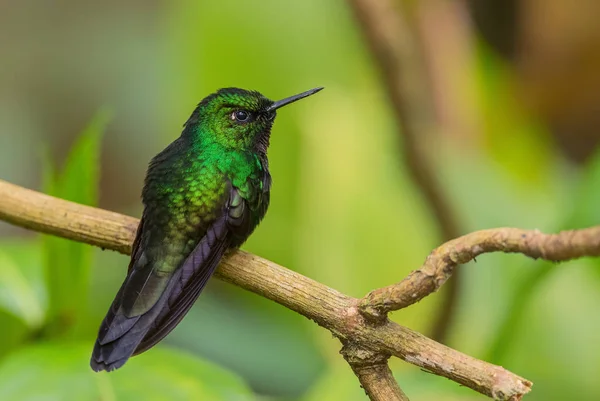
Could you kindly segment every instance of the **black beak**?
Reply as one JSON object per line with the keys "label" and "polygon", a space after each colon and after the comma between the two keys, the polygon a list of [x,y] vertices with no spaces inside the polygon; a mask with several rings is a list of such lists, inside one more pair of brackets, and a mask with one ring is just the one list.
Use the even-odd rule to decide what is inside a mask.
{"label": "black beak", "polygon": [[274,102],[271,106],[268,107],[266,111],[270,112],[274,111],[279,108],[309,96],[315,94],[325,88],[322,87],[318,87],[296,95]]}

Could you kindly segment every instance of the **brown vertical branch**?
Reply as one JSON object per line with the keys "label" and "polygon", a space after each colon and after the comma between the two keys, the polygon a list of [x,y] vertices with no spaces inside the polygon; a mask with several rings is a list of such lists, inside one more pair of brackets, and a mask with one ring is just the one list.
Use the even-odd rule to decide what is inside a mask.
{"label": "brown vertical branch", "polygon": [[[403,134],[404,144],[404,157],[414,181],[423,193],[424,198],[438,221],[443,239],[448,240],[459,235],[459,230],[450,207],[442,193],[429,163],[424,141],[429,133],[437,129],[433,108],[432,96],[425,73],[424,63],[413,32],[393,0],[348,0],[362,28],[369,46],[382,72],[386,88],[394,110],[397,124]],[[440,316],[433,329],[433,338],[443,342],[453,314],[459,290],[458,269],[448,284]]]}
{"label": "brown vertical branch", "polygon": [[388,361],[389,357],[369,350],[346,344],[342,349],[341,353],[349,364],[369,398],[374,401],[409,401],[409,399],[400,388],[393,375],[388,365]]}

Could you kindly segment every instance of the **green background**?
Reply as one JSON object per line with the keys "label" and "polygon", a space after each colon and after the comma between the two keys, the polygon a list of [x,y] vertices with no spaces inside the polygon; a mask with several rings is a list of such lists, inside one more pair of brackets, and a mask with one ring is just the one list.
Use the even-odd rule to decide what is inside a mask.
{"label": "green background", "polygon": [[[372,289],[394,283],[419,266],[441,239],[439,229],[418,188],[413,184],[402,157],[402,140],[377,69],[348,7],[343,1],[181,1],[86,4],[75,2],[61,8],[50,2],[9,2],[0,20],[3,26],[0,69],[0,178],[69,199],[139,217],[141,210],[139,196],[147,161],[180,134],[181,125],[202,97],[223,86],[257,89],[274,100],[322,85],[326,90],[279,113],[273,132],[269,157],[274,182],[268,216],[243,248],[358,298]],[[124,276],[128,257],[71,242],[30,233],[1,223],[0,234],[0,401],[48,400],[362,400],[366,397],[339,352],[339,342],[312,322],[267,300],[214,280],[179,327],[159,345],[112,374],[94,374],[87,365],[97,329]],[[542,121],[522,112],[514,92],[510,68],[481,41],[476,38],[467,80],[454,97],[469,104],[474,93],[482,123],[475,142],[450,134],[424,138],[440,184],[464,232],[504,225],[550,231],[596,225],[600,219],[600,154],[578,165],[565,160]],[[600,399],[600,318],[600,260],[588,259],[557,265],[528,259],[519,255],[485,255],[465,266],[455,323],[450,329],[448,346],[500,365],[535,382],[529,400]],[[485,397],[395,359],[391,366],[404,391],[414,400],[477,400]],[[392,316],[395,321],[428,334],[444,297],[436,294]]]}

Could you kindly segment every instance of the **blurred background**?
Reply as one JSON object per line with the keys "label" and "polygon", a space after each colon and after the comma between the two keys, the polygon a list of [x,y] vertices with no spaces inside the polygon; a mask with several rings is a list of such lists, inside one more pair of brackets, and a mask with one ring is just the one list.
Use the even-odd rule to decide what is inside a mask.
{"label": "blurred background", "polygon": [[[351,6],[343,1],[153,1],[105,2],[6,0],[0,2],[0,178],[26,187],[138,217],[141,212],[140,192],[148,160],[179,135],[182,125],[201,98],[221,87],[232,86],[258,90],[274,100],[322,85],[326,90],[279,113],[273,132],[269,154],[274,182],[268,216],[243,248],[356,297],[399,280],[422,263],[431,250],[445,240],[444,231],[406,163],[405,141],[388,98],[387,87]],[[590,0],[573,3],[556,0],[491,1],[425,0],[396,2],[415,36],[437,129],[417,137],[424,157],[459,234],[490,227],[509,226],[550,231],[590,226],[600,223],[600,156],[598,152],[600,113],[600,3]],[[43,400],[271,400],[275,401],[362,400],[367,399],[330,333],[283,307],[214,279],[186,318],[165,341],[112,374],[94,374],[87,365],[98,327],[123,278],[129,257],[45,236],[0,223],[0,399],[6,401]],[[431,336],[435,326],[447,345],[504,367],[535,382],[528,400],[600,400],[600,318],[600,259],[586,259],[557,265],[514,255],[486,255],[461,268],[460,283],[451,297],[445,290],[391,316],[395,321]],[[486,397],[397,360],[391,360],[393,371],[406,393],[414,400],[482,400]]]}

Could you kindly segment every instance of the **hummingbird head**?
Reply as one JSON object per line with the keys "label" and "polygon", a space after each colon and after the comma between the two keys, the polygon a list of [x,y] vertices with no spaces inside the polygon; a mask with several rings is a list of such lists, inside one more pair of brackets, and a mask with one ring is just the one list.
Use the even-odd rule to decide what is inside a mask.
{"label": "hummingbird head", "polygon": [[275,102],[265,97],[261,93],[237,88],[227,88],[221,89],[203,99],[185,124],[184,135],[191,135],[205,141],[212,141],[228,148],[256,150],[265,153],[269,143],[270,131],[276,116],[276,109],[311,95],[324,88],[320,87]]}

